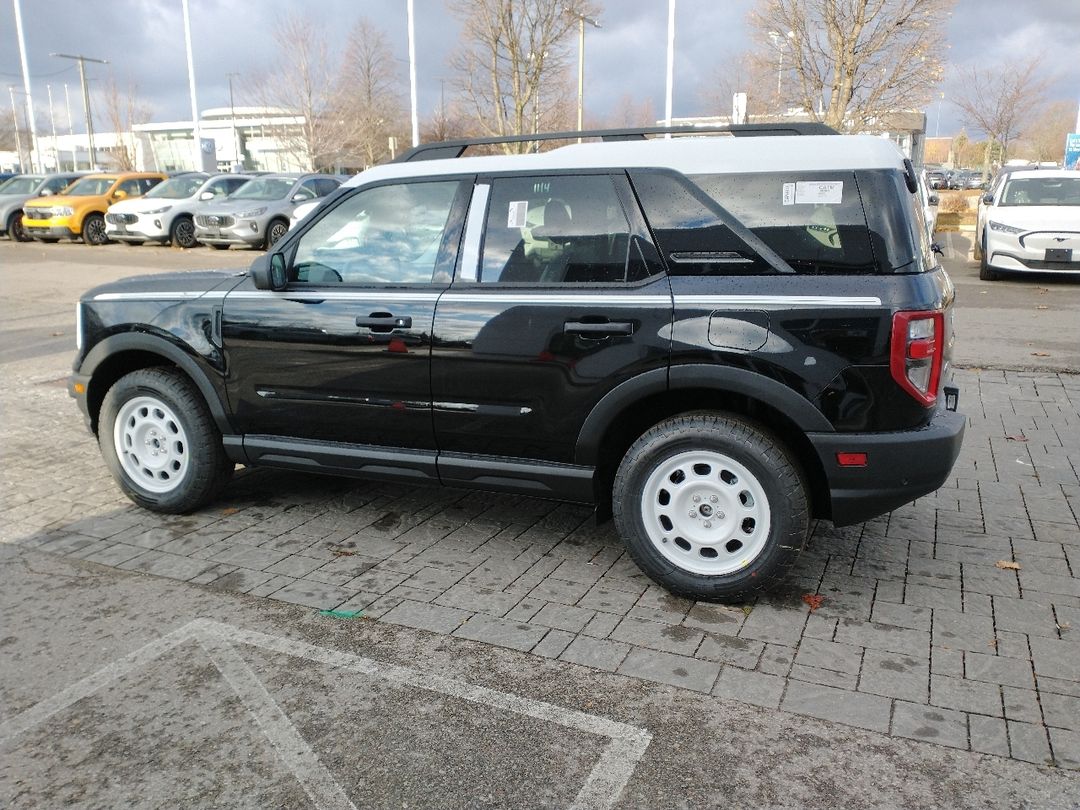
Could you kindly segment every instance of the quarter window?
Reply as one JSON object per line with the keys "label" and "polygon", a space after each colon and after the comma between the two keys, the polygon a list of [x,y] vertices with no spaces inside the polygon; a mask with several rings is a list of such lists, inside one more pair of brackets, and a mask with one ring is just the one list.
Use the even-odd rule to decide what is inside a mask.
{"label": "quarter window", "polygon": [[456,180],[389,185],[363,190],[344,200],[327,213],[300,238],[293,264],[292,277],[295,282],[316,284],[337,283],[379,285],[450,282],[449,268],[439,261],[447,223],[462,182]]}
{"label": "quarter window", "polygon": [[493,182],[485,232],[480,279],[482,283],[524,283],[537,284],[626,282],[630,239],[628,223],[611,178],[605,175],[496,178]]}

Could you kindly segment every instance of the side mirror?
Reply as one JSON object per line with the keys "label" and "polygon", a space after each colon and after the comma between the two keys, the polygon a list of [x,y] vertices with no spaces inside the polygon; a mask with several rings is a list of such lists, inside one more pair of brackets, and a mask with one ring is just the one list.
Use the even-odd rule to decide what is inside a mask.
{"label": "side mirror", "polygon": [[249,268],[249,272],[257,289],[263,289],[279,291],[285,288],[287,284],[287,271],[284,254],[280,253],[270,253],[259,257],[254,260]]}
{"label": "side mirror", "polygon": [[206,201],[210,200],[214,198],[214,193],[211,191],[203,191],[199,196],[199,201]]}
{"label": "side mirror", "polygon": [[308,201],[314,199],[314,196],[308,193],[301,191],[293,195],[292,200],[293,203],[300,203]]}
{"label": "side mirror", "polygon": [[935,206],[939,205],[939,195],[929,195],[928,200],[928,205]]}
{"label": "side mirror", "polygon": [[944,252],[940,244],[935,242],[930,245],[932,253],[940,256],[944,256]]}
{"label": "side mirror", "polygon": [[988,193],[982,196],[982,203],[989,205],[993,203],[994,199],[992,194]]}
{"label": "side mirror", "polygon": [[127,197],[127,192],[121,189],[114,192],[112,196],[114,200],[121,200]]}

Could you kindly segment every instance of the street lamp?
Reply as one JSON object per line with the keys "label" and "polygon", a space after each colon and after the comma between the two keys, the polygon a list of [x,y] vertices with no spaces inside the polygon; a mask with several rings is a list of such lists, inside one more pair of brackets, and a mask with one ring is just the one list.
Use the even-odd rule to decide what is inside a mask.
{"label": "street lamp", "polygon": [[89,167],[92,172],[96,163],[96,156],[90,100],[85,72],[85,62],[91,62],[101,64],[108,64],[108,60],[91,58],[81,55],[72,55],[57,53],[50,53],[52,57],[71,59],[79,62],[79,68],[87,130],[89,155]]}
{"label": "street lamp", "polygon": [[795,33],[789,30],[784,36],[775,30],[771,30],[767,33],[774,46],[779,52],[776,95],[779,102],[782,89],[782,78],[784,54],[784,50],[787,44],[786,39],[794,39]]}
{"label": "street lamp", "polygon": [[583,129],[583,102],[584,68],[585,28],[586,22],[598,29],[602,27],[599,21],[586,16],[578,12],[570,12],[578,18],[579,28],[579,49],[578,72],[578,96],[577,119],[577,129],[580,133]]}

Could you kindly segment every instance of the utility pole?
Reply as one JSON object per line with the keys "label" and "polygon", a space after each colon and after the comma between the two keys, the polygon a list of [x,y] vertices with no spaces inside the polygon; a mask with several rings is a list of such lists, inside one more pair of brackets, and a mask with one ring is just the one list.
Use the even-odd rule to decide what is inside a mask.
{"label": "utility pole", "polygon": [[[676,0],[668,0],[668,22],[667,45],[666,87],[665,102],[665,122],[667,126],[671,127],[672,114],[673,79],[674,67],[675,14]],[[667,133],[665,137],[670,139],[671,135]]]}
{"label": "utility pole", "polygon": [[72,55],[56,53],[52,53],[51,56],[75,60],[79,63],[79,68],[87,130],[88,140],[90,170],[93,171],[96,161],[96,156],[90,100],[85,72],[85,62],[91,62],[101,64],[108,64],[107,60],[93,58],[80,55]]}
{"label": "utility pole", "polygon": [[233,140],[234,156],[234,165],[244,166],[236,124],[234,99],[233,88],[233,78],[241,75],[237,72],[228,72],[227,76],[229,88],[230,116]]}
{"label": "utility pole", "polygon": [[419,133],[417,95],[416,64],[414,21],[414,5],[413,0],[407,0],[408,47],[409,51],[410,79],[411,119],[411,131],[412,143],[414,147],[419,145]]}
{"label": "utility pole", "polygon": [[36,127],[26,53],[24,34],[23,30],[20,0],[14,0],[14,8],[24,90],[28,115],[29,136],[30,140],[29,150],[31,154],[31,168],[42,169],[40,150],[36,133]]}
{"label": "utility pole", "polygon": [[22,152],[21,137],[19,133],[19,123],[17,109],[15,99],[15,91],[13,85],[8,85],[11,102],[13,120],[15,132],[17,153],[19,164],[19,173],[23,172],[24,168],[22,164],[23,156]]}

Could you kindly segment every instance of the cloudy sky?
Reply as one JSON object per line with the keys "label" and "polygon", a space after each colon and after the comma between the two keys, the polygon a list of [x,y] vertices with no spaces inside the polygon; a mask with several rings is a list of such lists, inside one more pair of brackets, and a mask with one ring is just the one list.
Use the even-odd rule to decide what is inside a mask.
{"label": "cloudy sky", "polygon": [[[59,0],[21,2],[35,106],[41,121],[47,116],[46,82],[52,84],[59,130],[66,130],[63,111],[64,84],[69,84],[76,132],[83,130],[77,65],[48,55],[53,51],[108,59],[110,66],[89,65],[88,75],[102,80],[111,68],[120,84],[132,77],[152,110],[152,121],[191,120],[180,0]],[[398,57],[403,88],[407,91],[407,45],[405,0],[260,0],[243,4],[229,0],[190,0],[199,109],[228,106],[228,72],[253,77],[273,63],[275,56],[274,27],[286,15],[301,11],[324,23],[339,41],[359,16],[366,16],[386,32]],[[1047,70],[1057,77],[1050,97],[1080,102],[1080,0],[958,0],[949,25],[947,63],[986,63],[1005,55],[1022,58],[1043,53]],[[651,101],[658,118],[664,113],[666,0],[600,0],[602,29],[587,31],[587,110],[603,116],[628,96],[638,105]],[[710,84],[720,64],[742,52],[748,45],[747,13],[755,0],[677,0],[674,115],[687,116],[728,112],[706,108]],[[442,0],[415,0],[420,117],[438,108],[441,82],[453,76],[446,60],[456,42],[459,27]],[[0,0],[0,81],[22,87],[12,0]],[[928,131],[950,134],[960,127],[957,111],[947,100],[928,107]],[[11,102],[3,98],[5,115]]]}

